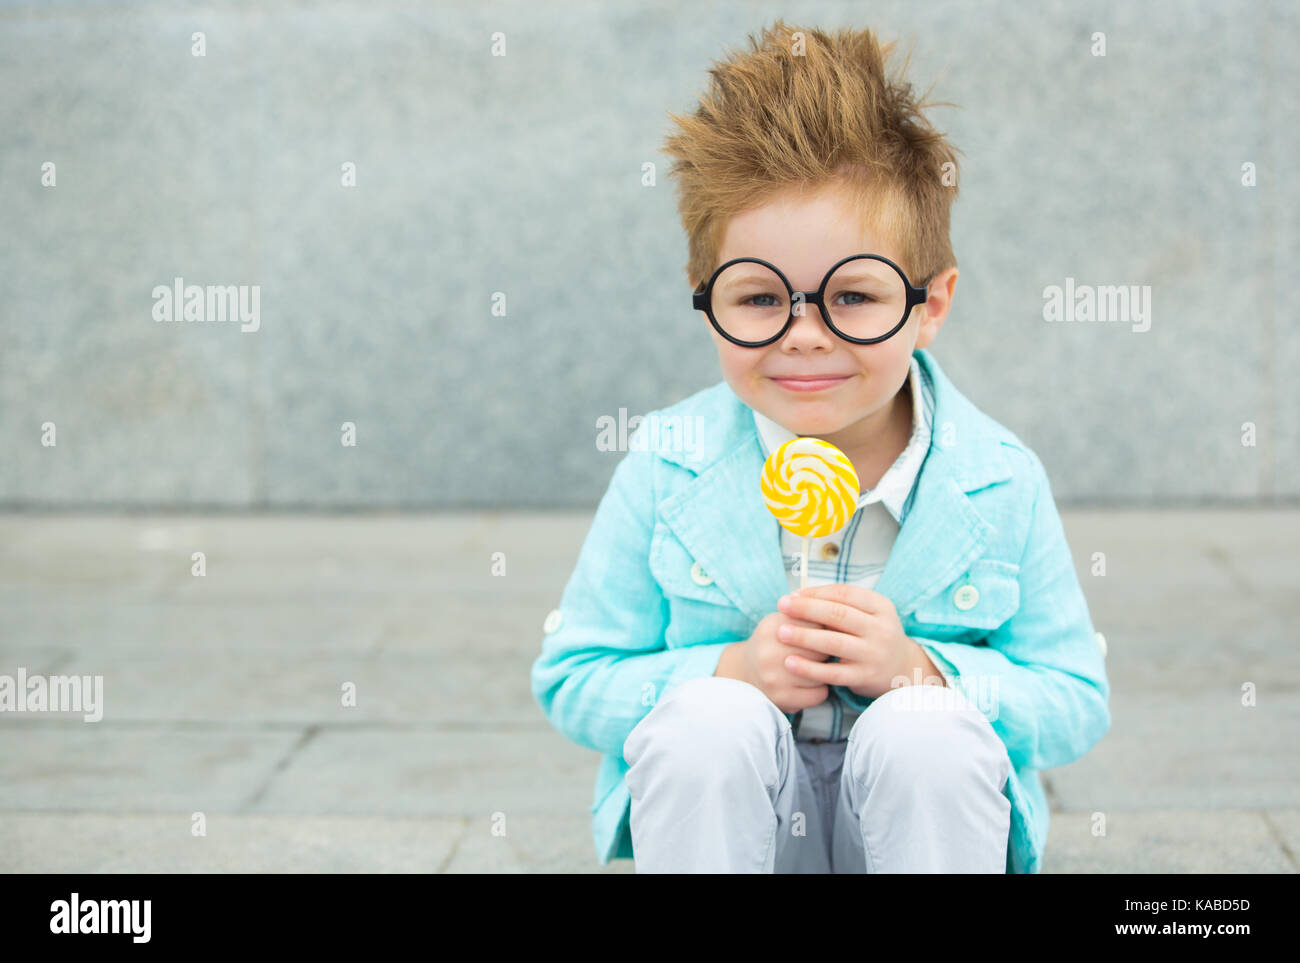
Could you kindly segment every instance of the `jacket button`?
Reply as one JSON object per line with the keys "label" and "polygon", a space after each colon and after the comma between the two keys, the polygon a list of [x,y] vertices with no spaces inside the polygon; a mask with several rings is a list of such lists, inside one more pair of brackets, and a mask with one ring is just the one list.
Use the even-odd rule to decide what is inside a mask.
{"label": "jacket button", "polygon": [[558,630],[563,620],[563,613],[558,608],[551,611],[546,617],[543,628],[546,634],[550,634]]}
{"label": "jacket button", "polygon": [[839,546],[834,543],[825,543],[821,548],[821,555],[824,560],[831,560],[836,558],[839,553]]}
{"label": "jacket button", "polygon": [[698,585],[703,586],[707,586],[712,584],[714,580],[702,567],[698,561],[693,563],[690,572],[692,580]]}
{"label": "jacket button", "polygon": [[959,609],[965,611],[974,607],[977,603],[979,599],[979,593],[975,586],[969,583],[963,585],[956,589],[953,595],[953,603]]}

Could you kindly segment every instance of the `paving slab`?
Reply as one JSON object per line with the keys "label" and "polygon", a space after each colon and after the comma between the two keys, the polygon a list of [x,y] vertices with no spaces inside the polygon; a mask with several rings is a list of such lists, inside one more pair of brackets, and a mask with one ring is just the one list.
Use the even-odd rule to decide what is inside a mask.
{"label": "paving slab", "polygon": [[[157,514],[0,514],[0,673],[93,674],[104,678],[104,720],[96,724],[54,714],[0,713],[0,851],[9,871],[224,869],[300,867],[305,871],[631,872],[625,859],[600,868],[592,846],[589,809],[598,756],[554,732],[531,697],[529,671],[589,526],[590,511],[343,515]],[[1300,581],[1299,511],[1086,509],[1061,512],[1094,622],[1107,638],[1113,728],[1085,758],[1043,774],[1053,815],[1046,872],[1295,872],[1300,843]],[[208,839],[188,837],[192,811],[208,814]],[[189,574],[192,550],[208,553],[208,576]],[[343,683],[356,684],[357,705],[342,705]],[[1106,814],[1106,836],[1093,836],[1094,813]],[[1105,554],[1106,575],[1092,574],[1097,551]],[[1246,684],[1254,686],[1255,706],[1241,704]]]}
{"label": "paving slab", "polygon": [[[207,722],[214,725],[263,723],[344,726],[388,721],[404,726],[431,723],[505,723],[535,727],[541,717],[520,659],[469,646],[440,653],[396,650],[367,653],[311,655],[288,648],[221,650],[162,646],[126,651],[113,647],[98,652],[58,650],[58,655],[23,662],[0,651],[0,672],[15,677],[20,665],[32,674],[102,676],[104,722],[109,723]],[[22,716],[3,712],[0,716],[0,730]]]}
{"label": "paving slab", "polygon": [[8,721],[0,730],[0,814],[8,810],[41,810],[107,812],[190,812],[212,809],[236,810],[261,790],[303,737],[299,730],[229,729],[207,726],[187,728],[149,726],[131,727],[50,717],[37,721]]}
{"label": "paving slab", "polygon": [[322,730],[298,750],[250,809],[254,811],[407,816],[419,815],[464,816],[486,827],[501,812],[508,820],[518,815],[589,815],[599,757],[593,752],[568,742],[538,725],[496,730],[468,723],[458,731],[334,728]]}
{"label": "paving slab", "polygon": [[[1294,851],[1286,848],[1270,821],[1279,811],[1219,809],[1200,811],[1175,810],[1115,811],[1106,813],[1104,824],[1089,813],[1053,812],[1043,868],[1043,873],[1297,873]],[[1300,810],[1280,810],[1293,826]],[[1104,835],[1094,835],[1094,827],[1104,827]]]}
{"label": "paving slab", "polygon": [[1151,691],[1125,694],[1123,690],[1112,700],[1112,729],[1082,761],[1050,771],[1056,805],[1068,810],[1097,810],[1174,809],[1193,805],[1198,808],[1291,808],[1300,806],[1300,704],[1290,695],[1266,697],[1263,706],[1243,707],[1234,683],[1228,680],[1215,692]]}
{"label": "paving slab", "polygon": [[425,873],[440,871],[447,863],[465,829],[462,819],[416,819],[280,816],[212,811],[205,814],[204,836],[194,836],[189,814],[7,812],[0,821],[0,872],[79,873]]}

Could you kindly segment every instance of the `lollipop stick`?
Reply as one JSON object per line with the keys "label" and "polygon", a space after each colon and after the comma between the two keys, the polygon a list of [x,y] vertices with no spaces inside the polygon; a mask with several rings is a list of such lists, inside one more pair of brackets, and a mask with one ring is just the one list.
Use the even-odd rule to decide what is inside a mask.
{"label": "lollipop stick", "polygon": [[808,535],[803,535],[801,545],[801,563],[800,586],[801,590],[806,587],[807,564],[808,548]]}

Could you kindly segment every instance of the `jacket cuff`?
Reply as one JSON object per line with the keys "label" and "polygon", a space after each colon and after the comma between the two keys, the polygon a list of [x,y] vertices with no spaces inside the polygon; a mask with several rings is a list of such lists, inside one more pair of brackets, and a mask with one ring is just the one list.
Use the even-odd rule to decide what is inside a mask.
{"label": "jacket cuff", "polygon": [[958,688],[959,673],[954,665],[940,653],[936,647],[921,639],[913,638],[935,665],[949,687]]}
{"label": "jacket cuff", "polygon": [[[957,689],[959,674],[953,665],[932,646],[920,639],[913,638],[923,649],[938,669],[948,687]],[[844,704],[857,711],[864,711],[875,699],[861,696],[844,686],[832,686],[832,690]]]}
{"label": "jacket cuff", "polygon": [[724,642],[697,644],[682,647],[676,650],[679,658],[665,681],[661,696],[674,686],[691,678],[713,676],[723,651],[740,639]]}
{"label": "jacket cuff", "polygon": [[845,686],[832,686],[831,689],[834,695],[838,697],[844,704],[855,710],[860,712],[866,709],[874,700],[871,698],[858,695]]}

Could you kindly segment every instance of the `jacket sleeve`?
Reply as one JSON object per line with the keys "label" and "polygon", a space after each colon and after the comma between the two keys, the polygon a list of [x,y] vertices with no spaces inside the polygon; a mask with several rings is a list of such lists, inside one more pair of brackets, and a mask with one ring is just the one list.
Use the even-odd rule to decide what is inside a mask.
{"label": "jacket sleeve", "polygon": [[949,681],[955,679],[971,700],[979,704],[1004,743],[1015,768],[1045,769],[1065,765],[1085,755],[1110,729],[1109,686],[1100,649],[1045,470],[1035,454],[1026,449],[1036,481],[1027,541],[1019,567],[1020,605],[1015,614],[978,644],[947,642],[913,636]]}
{"label": "jacket sleeve", "polygon": [[605,754],[621,757],[626,737],[663,694],[679,682],[698,676],[711,676],[728,641],[666,649],[665,640],[668,605],[648,566],[654,523],[653,452],[632,450],[620,461],[601,500],[575,566],[561,598],[559,627],[545,638],[531,672],[532,693],[554,728],[576,743]]}

